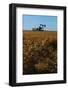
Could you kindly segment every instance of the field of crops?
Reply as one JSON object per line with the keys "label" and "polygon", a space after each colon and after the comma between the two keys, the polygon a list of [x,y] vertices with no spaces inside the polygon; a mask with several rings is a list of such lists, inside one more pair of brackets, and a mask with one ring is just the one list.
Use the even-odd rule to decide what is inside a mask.
{"label": "field of crops", "polygon": [[23,31],[23,73],[24,75],[31,74],[42,74],[46,73],[44,74],[49,73],[57,73],[57,32],[55,31],[25,31],[27,30]]}

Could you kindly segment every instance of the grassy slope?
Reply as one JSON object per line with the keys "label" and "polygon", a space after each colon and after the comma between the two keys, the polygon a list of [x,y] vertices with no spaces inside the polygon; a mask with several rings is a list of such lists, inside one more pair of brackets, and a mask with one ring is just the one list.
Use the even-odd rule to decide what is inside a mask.
{"label": "grassy slope", "polygon": [[24,37],[24,62],[23,60],[24,64],[23,66],[24,72],[22,73],[27,74],[33,74],[48,73],[53,73],[57,72],[57,32],[53,31],[24,31],[24,35],[23,33]]}

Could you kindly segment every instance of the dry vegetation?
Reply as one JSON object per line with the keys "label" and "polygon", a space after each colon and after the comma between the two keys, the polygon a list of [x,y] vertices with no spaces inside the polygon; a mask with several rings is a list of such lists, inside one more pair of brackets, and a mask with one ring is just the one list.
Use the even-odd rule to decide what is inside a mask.
{"label": "dry vegetation", "polygon": [[24,31],[23,34],[24,35],[23,38],[23,44],[24,42],[23,49],[24,47],[23,52],[23,74],[37,74],[52,73],[57,73],[57,32],[49,31]]}

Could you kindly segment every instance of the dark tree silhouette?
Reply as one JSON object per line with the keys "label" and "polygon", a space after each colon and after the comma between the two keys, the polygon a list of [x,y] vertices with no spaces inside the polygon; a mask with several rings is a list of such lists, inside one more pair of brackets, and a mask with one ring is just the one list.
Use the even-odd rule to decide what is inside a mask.
{"label": "dark tree silhouette", "polygon": [[47,25],[40,24],[38,28],[32,28],[33,31],[44,31],[44,29],[46,26]]}

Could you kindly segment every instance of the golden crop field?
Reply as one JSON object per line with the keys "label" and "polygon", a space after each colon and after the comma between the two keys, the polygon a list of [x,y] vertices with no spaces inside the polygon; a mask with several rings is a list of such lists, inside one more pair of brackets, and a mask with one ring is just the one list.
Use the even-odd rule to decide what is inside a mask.
{"label": "golden crop field", "polygon": [[25,31],[27,30],[23,31],[23,74],[40,74],[53,73],[57,73],[57,32],[55,31]]}

